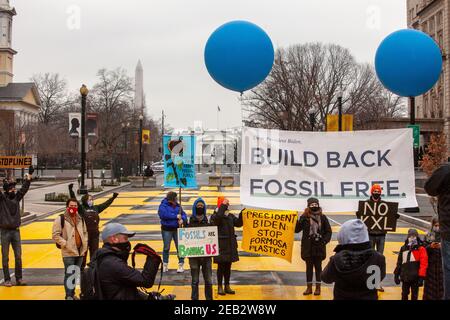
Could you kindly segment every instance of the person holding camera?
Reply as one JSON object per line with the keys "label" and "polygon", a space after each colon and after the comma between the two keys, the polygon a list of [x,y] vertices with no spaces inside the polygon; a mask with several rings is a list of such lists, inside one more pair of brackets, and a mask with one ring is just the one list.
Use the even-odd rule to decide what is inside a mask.
{"label": "person holding camera", "polygon": [[318,199],[314,198],[307,199],[308,206],[297,222],[295,232],[298,233],[302,232],[301,249],[301,257],[306,263],[307,288],[303,295],[310,295],[314,292],[312,291],[313,283],[313,274],[315,269],[316,279],[316,288],[314,294],[317,296],[321,294],[321,283],[322,263],[326,256],[326,245],[331,241],[332,231],[328,218],[323,214]]}
{"label": "person holding camera", "polygon": [[16,183],[12,181],[4,180],[3,185],[4,193],[0,192],[0,228],[1,236],[2,258],[2,267],[4,275],[4,285],[7,287],[12,287],[11,278],[9,271],[9,251],[11,246],[13,250],[15,259],[15,273],[16,285],[21,286],[27,285],[22,278],[22,256],[20,229],[21,223],[21,211],[20,204],[26,193],[28,192],[34,171],[33,166],[30,166],[28,174],[26,174],[20,190],[16,191]]}

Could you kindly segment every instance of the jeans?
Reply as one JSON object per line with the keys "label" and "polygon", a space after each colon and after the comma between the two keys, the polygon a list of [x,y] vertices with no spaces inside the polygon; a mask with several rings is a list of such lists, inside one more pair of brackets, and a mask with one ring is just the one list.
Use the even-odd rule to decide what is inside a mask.
{"label": "jeans", "polygon": [[450,300],[450,241],[442,239],[441,244],[442,261],[443,265],[444,295],[444,300]]}
{"label": "jeans", "polygon": [[418,282],[416,281],[414,282],[403,282],[402,285],[402,300],[408,300],[409,294],[411,291],[411,300],[415,301],[418,300],[419,286]]}
{"label": "jeans", "polygon": [[201,267],[205,286],[205,296],[206,300],[213,300],[212,291],[212,258],[189,258],[189,262],[191,271],[192,281],[191,286],[192,284],[192,294],[191,296],[192,300],[199,300],[199,283],[200,269]]}
{"label": "jeans", "polygon": [[4,276],[4,281],[11,281],[11,277],[9,271],[9,248],[11,244],[14,253],[15,261],[15,275],[16,281],[22,279],[22,270],[21,247],[20,229],[12,230],[2,229],[1,232],[2,261],[2,265]]}
{"label": "jeans", "polygon": [[64,266],[65,270],[64,279],[64,285],[66,297],[74,297],[75,293],[75,288],[76,284],[79,280],[80,272],[84,257],[82,255],[78,257],[63,257]]}
{"label": "jeans", "polygon": [[[174,240],[177,252],[178,252],[178,238],[177,231],[166,231],[162,230],[162,235],[164,247],[163,245],[163,263],[168,263],[169,261],[169,256],[171,243],[172,239]],[[184,263],[184,258],[180,257],[178,257],[179,262],[180,264]]]}
{"label": "jeans", "polygon": [[383,255],[384,253],[385,245],[386,235],[371,235],[369,236],[371,247],[379,253]]}
{"label": "jeans", "polygon": [[316,278],[316,285],[321,283],[322,263],[322,258],[313,257],[311,258],[306,259],[306,268],[307,284],[313,285],[313,276],[314,270],[315,268]]}

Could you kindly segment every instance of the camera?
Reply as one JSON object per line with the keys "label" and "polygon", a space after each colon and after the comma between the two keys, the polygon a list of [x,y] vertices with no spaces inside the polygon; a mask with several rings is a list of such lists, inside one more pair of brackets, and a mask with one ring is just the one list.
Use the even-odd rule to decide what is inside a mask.
{"label": "camera", "polygon": [[175,300],[176,296],[171,294],[165,295],[163,295],[159,292],[150,292],[149,295],[149,300],[157,301],[168,300]]}

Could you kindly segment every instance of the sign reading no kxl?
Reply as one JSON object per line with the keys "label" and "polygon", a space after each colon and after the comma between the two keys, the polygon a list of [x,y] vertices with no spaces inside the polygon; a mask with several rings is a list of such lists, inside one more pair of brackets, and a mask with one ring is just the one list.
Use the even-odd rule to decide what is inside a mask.
{"label": "sign reading no kxl", "polygon": [[32,164],[32,157],[24,156],[25,157],[5,156],[0,156],[0,169],[16,169],[27,168],[31,166]]}

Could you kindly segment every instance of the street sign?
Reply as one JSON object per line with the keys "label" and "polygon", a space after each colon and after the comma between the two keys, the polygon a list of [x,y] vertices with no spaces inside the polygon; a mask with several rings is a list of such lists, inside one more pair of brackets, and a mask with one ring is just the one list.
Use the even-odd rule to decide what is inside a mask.
{"label": "street sign", "polygon": [[408,125],[408,129],[409,128],[413,129],[414,145],[414,148],[419,148],[420,146],[420,125]]}

